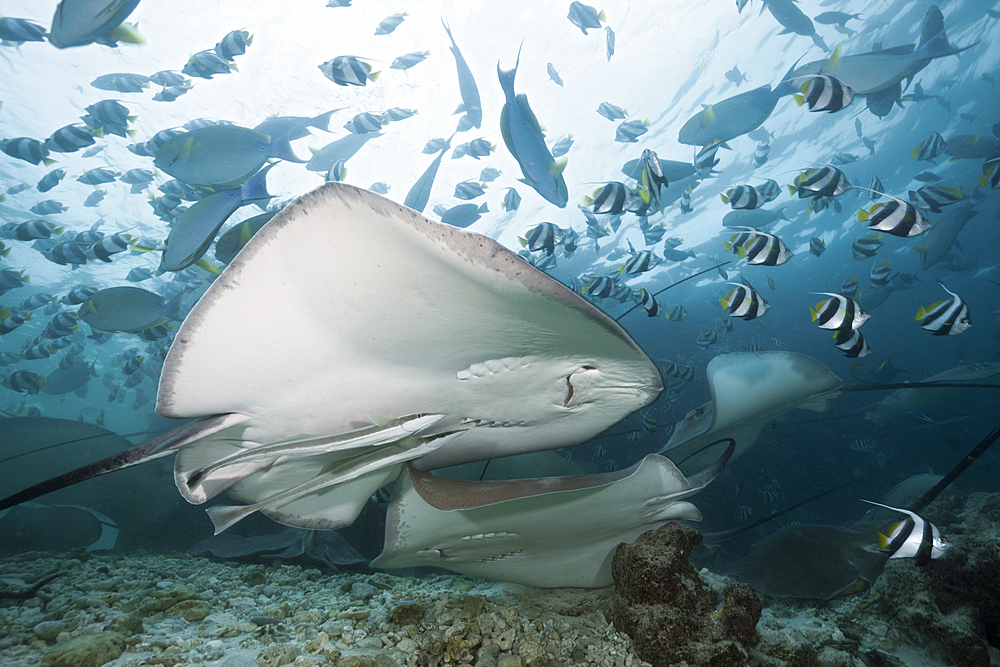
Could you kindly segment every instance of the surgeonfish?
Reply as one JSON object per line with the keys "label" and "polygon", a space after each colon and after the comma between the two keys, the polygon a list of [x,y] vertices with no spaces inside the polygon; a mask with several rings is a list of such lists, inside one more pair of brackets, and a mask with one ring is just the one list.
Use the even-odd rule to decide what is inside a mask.
{"label": "surgeonfish", "polygon": [[949,290],[939,280],[938,284],[953,297],[947,301],[938,302],[928,307],[921,306],[916,315],[915,319],[921,322],[921,328],[930,331],[934,336],[959,335],[972,327],[971,317],[968,306],[961,297]]}
{"label": "surgeonfish", "polygon": [[959,53],[969,47],[956,48],[950,45],[945,34],[943,16],[939,8],[933,5],[927,9],[918,46],[908,45],[878,50],[862,54],[842,55],[839,46],[828,59],[809,63],[794,69],[793,76],[812,74],[827,74],[835,77],[854,90],[856,95],[870,95],[891,88],[905,79],[910,78],[929,64],[932,59]]}
{"label": "surgeonfish", "polygon": [[182,297],[186,296],[186,290],[180,293],[168,302],[160,295],[138,287],[125,286],[108,288],[95,293],[82,304],[78,312],[79,319],[99,331],[116,331],[137,332],[160,325],[170,320],[181,321],[183,317],[179,310]]}
{"label": "surgeonfish", "polygon": [[409,15],[405,12],[398,12],[382,20],[379,24],[374,34],[377,36],[391,34],[405,19],[405,17]]}
{"label": "surgeonfish", "polygon": [[780,97],[793,94],[796,90],[789,80],[792,75],[791,69],[773,90],[767,85],[745,92],[710,105],[684,123],[679,132],[678,141],[686,145],[703,146],[717,142],[724,142],[752,131],[761,126],[773,112]]}
{"label": "surgeonfish", "polygon": [[266,190],[266,174],[273,165],[268,165],[240,187],[219,190],[201,199],[183,212],[172,224],[162,252],[160,267],[163,271],[180,271],[201,259],[225,222],[237,209],[246,204],[266,201],[272,197]]}
{"label": "surgeonfish", "polygon": [[410,189],[407,194],[403,204],[419,212],[423,212],[428,202],[432,186],[445,153],[450,147],[451,138],[449,138],[441,148],[439,153]]}
{"label": "surgeonfish", "polygon": [[157,168],[175,178],[186,183],[207,186],[233,187],[244,183],[257,173],[267,160],[272,157],[295,162],[305,162],[294,154],[286,137],[274,137],[252,129],[234,125],[211,125],[179,134],[163,143],[156,152],[154,163]]}
{"label": "surgeonfish", "polygon": [[628,115],[627,109],[623,109],[609,102],[604,101],[600,104],[597,110],[597,113],[611,121],[624,120]]}
{"label": "surgeonfish", "polygon": [[560,86],[565,85],[562,79],[552,63],[550,61],[547,65],[547,73],[550,79],[555,83]]}
{"label": "surgeonfish", "polygon": [[506,101],[501,114],[500,125],[505,145],[520,165],[525,182],[549,202],[561,208],[565,207],[568,201],[568,191],[562,173],[566,165],[566,158],[556,162],[546,146],[541,128],[524,95],[515,95],[514,83],[520,55],[520,50],[513,70],[502,70],[498,62],[497,71]]}
{"label": "surgeonfish", "polygon": [[604,11],[599,12],[593,7],[578,1],[571,2],[568,17],[571,23],[580,28],[584,35],[587,35],[587,29],[600,29],[602,22],[606,22],[606,16]]}
{"label": "surgeonfish", "polygon": [[50,43],[59,48],[65,48],[95,43],[115,47],[118,41],[140,44],[143,40],[134,27],[124,22],[141,0],[61,0],[54,14],[48,37]]}
{"label": "surgeonfish", "polygon": [[430,54],[429,50],[421,52],[412,52],[396,58],[390,65],[390,69],[408,70],[417,64],[424,61]]}
{"label": "surgeonfish", "polygon": [[891,558],[915,558],[918,564],[925,565],[933,559],[941,558],[952,545],[942,537],[938,528],[917,514],[908,510],[893,507],[872,501],[862,499],[862,501],[874,505],[905,514],[909,517],[901,522],[896,522],[889,526],[887,535],[880,533],[878,537],[879,548]]}
{"label": "surgeonfish", "polygon": [[471,127],[480,128],[482,123],[482,107],[479,92],[472,73],[460,51],[448,25],[442,18],[442,23],[452,44],[450,48],[455,59],[458,73],[460,93],[462,104],[456,112],[464,112],[463,120]]}

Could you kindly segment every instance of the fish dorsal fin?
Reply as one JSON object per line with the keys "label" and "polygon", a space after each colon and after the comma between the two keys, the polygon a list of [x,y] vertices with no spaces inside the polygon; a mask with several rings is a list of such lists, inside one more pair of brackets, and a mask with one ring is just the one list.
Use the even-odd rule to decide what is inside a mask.
{"label": "fish dorsal fin", "polygon": [[711,104],[704,109],[702,125],[705,126],[710,126],[716,124],[716,118],[713,107]]}
{"label": "fish dorsal fin", "polygon": [[835,74],[838,70],[840,66],[841,56],[841,44],[838,44],[834,51],[829,58],[823,68],[822,71],[827,74]]}

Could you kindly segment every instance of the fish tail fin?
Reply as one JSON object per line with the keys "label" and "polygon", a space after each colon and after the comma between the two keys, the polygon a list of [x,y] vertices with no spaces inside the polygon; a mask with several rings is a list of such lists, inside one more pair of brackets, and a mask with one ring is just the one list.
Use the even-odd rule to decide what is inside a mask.
{"label": "fish tail fin", "polygon": [[915,320],[919,321],[924,319],[927,315],[929,311],[922,305],[918,310],[916,314]]}
{"label": "fish tail fin", "polygon": [[368,75],[369,80],[373,82],[377,81],[378,78],[380,74],[380,70],[375,72],[370,72]]}
{"label": "fish tail fin", "polygon": [[797,106],[802,106],[805,102],[805,96],[799,93],[795,93],[796,94],[793,94],[794,101],[795,99]]}
{"label": "fish tail fin", "polygon": [[868,221],[871,215],[870,212],[860,208],[858,215],[859,221],[864,222]]}
{"label": "fish tail fin", "polygon": [[271,157],[273,157],[290,162],[299,163],[304,163],[309,161],[298,157],[294,152],[287,136],[282,137],[277,137],[273,138],[267,148],[267,154]]}
{"label": "fish tail fin", "polygon": [[273,197],[267,192],[266,185],[266,176],[268,171],[273,167],[275,163],[271,163],[260,170],[249,180],[241,186],[241,191],[240,195],[243,202],[268,199]]}
{"label": "fish tail fin", "polygon": [[919,153],[917,148],[913,148],[912,150],[911,148],[911,155],[913,159],[916,159]]}

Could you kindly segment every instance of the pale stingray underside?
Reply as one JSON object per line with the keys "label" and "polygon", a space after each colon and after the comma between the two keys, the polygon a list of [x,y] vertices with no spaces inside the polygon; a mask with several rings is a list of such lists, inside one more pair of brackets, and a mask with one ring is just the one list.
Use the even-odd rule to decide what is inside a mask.
{"label": "pale stingray underside", "polygon": [[176,432],[154,451],[176,450],[175,482],[186,499],[200,504],[224,491],[247,505],[209,508],[218,532],[256,510],[290,526],[331,529],[350,524],[372,492],[396,478],[407,460],[422,470],[572,445],[586,440],[655,399],[662,387],[657,369],[620,326],[580,296],[488,238],[432,221],[373,192],[331,182],[292,202],[257,233],[200,300],[183,323],[166,359],[157,397],[157,412],[168,417],[205,417]]}
{"label": "pale stingray underside", "polygon": [[684,499],[696,493],[718,473],[725,461],[695,478],[687,479],[669,460],[653,453],[628,469],[604,474],[483,482],[452,480],[425,474],[408,465],[394,487],[388,511],[384,551],[371,565],[377,567],[437,566],[472,575],[546,588],[561,587],[595,588],[612,585],[611,563],[616,547],[623,542],[632,542],[643,533],[674,520],[701,520],[701,513]]}
{"label": "pale stingray underside", "polygon": [[688,472],[702,469],[717,459],[730,443],[735,445],[734,459],[740,455],[753,444],[766,424],[794,408],[824,412],[829,406],[829,399],[839,396],[840,379],[819,362],[803,354],[779,351],[722,354],[713,358],[705,368],[713,400],[693,410],[677,425],[670,439],[659,452],[669,457],[682,470]]}

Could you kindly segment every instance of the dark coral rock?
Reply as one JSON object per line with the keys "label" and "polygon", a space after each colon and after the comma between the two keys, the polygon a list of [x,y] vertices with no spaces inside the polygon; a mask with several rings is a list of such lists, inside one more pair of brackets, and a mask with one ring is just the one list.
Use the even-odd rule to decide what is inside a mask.
{"label": "dark coral rock", "polygon": [[761,613],[761,603],[752,589],[740,583],[728,586],[719,605],[710,587],[702,581],[687,557],[701,542],[701,533],[679,524],[671,523],[655,531],[646,532],[635,544],[620,544],[613,560],[612,569],[615,585],[610,611],[614,626],[631,637],[637,654],[655,667],[664,667],[685,662],[690,665],[724,667],[749,664],[747,647],[757,640],[755,628]]}
{"label": "dark coral rock", "polygon": [[[996,547],[1000,539],[1000,495],[976,493],[966,497],[960,516],[962,524],[951,525],[947,523],[950,512],[947,507],[932,506],[927,518],[939,526],[954,545],[944,557],[921,567],[912,560],[890,560],[875,587],[884,605],[910,628],[940,645],[958,667],[969,667],[989,664],[988,644],[1000,649],[1000,550]],[[941,504],[959,501],[951,497]]]}

